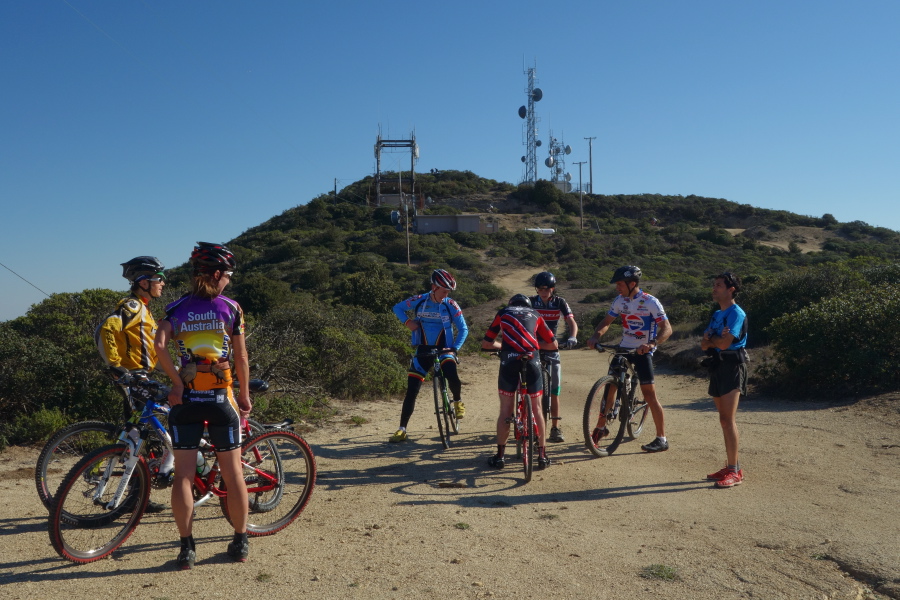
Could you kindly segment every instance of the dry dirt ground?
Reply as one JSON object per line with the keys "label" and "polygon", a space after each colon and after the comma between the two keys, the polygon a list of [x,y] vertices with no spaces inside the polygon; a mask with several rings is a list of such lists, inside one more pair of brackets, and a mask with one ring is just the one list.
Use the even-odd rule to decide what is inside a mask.
{"label": "dry dirt ground", "polygon": [[0,560],[0,599],[139,597],[143,599],[184,598],[195,596],[289,598],[681,598],[693,600],[726,598],[845,599],[900,598],[900,418],[897,411],[856,405],[801,403],[755,396],[742,400],[738,416],[746,483],[731,489],[716,489],[703,478],[723,465],[724,451],[718,420],[703,379],[661,371],[657,379],[671,450],[650,456],[638,447],[652,439],[652,422],[638,441],[626,441],[612,457],[595,459],[583,447],[580,412],[591,384],[606,371],[608,358],[584,348],[563,353],[563,423],[567,442],[550,446],[555,463],[524,485],[520,465],[512,460],[502,472],[488,469],[485,461],[494,452],[497,359],[464,356],[461,368],[468,414],[449,451],[440,449],[428,387],[423,389],[406,444],[386,443],[397,424],[400,400],[340,405],[342,415],[306,435],[318,458],[319,480],[308,507],[295,524],[275,536],[252,539],[250,561],[234,565],[223,554],[231,533],[216,505],[199,508],[195,530],[200,560],[192,571],[174,571],[177,535],[169,512],[146,516],[132,537],[109,559],[78,567],[59,558],[49,544],[46,512],[37,499],[31,474],[37,451],[15,447],[0,454],[0,535],[5,547]]}

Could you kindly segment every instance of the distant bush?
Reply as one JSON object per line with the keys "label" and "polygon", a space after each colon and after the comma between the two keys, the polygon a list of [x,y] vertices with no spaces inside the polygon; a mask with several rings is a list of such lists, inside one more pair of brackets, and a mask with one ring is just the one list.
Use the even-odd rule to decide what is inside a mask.
{"label": "distant bush", "polygon": [[787,391],[804,395],[868,394],[877,391],[895,390],[900,386],[900,372],[897,368],[900,350],[896,342],[900,337],[900,321],[885,316],[900,313],[900,285],[891,284],[878,289],[876,302],[872,301],[872,290],[865,287],[844,290],[840,295],[830,297],[794,312],[774,319],[768,329],[781,366],[779,384]]}

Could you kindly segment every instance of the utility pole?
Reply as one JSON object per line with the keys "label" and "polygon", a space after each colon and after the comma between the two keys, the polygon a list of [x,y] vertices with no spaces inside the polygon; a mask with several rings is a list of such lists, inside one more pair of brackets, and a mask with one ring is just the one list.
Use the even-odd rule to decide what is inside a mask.
{"label": "utility pole", "polygon": [[585,161],[581,161],[579,162],[575,162],[579,167],[579,190],[580,212],[580,229],[583,230],[583,224],[584,219],[583,214],[583,196],[582,173],[582,165],[585,164]]}
{"label": "utility pole", "polygon": [[335,177],[334,182],[334,201],[336,205],[337,199],[337,180]]}
{"label": "utility pole", "polygon": [[589,193],[593,195],[593,186],[592,163],[592,141],[597,137],[585,137],[584,139],[588,140],[589,142]]}

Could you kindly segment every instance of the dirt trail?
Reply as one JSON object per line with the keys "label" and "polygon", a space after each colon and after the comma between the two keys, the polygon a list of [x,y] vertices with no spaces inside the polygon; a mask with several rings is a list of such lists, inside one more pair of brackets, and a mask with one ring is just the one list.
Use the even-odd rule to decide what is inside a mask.
{"label": "dirt trail", "polygon": [[[555,464],[526,485],[514,460],[502,472],[485,468],[494,447],[497,359],[464,356],[461,369],[468,415],[451,451],[440,450],[427,386],[423,389],[406,444],[386,443],[397,424],[400,400],[342,405],[343,417],[306,435],[318,458],[319,480],[308,509],[294,525],[274,536],[251,540],[251,560],[240,566],[223,557],[230,530],[215,504],[199,508],[195,527],[199,561],[193,572],[173,572],[177,535],[169,512],[148,516],[114,558],[79,567],[59,559],[49,545],[44,507],[37,501],[31,474],[37,452],[14,447],[0,454],[0,533],[6,545],[0,563],[0,597],[7,599],[70,598],[117,599],[124,593],[149,599],[178,598],[214,593],[218,597],[263,596],[267,598],[681,598],[693,600],[728,598],[900,598],[900,420],[895,412],[885,414],[860,407],[789,402],[754,396],[742,401],[738,416],[746,483],[733,489],[717,490],[702,478],[723,464],[724,449],[717,417],[702,379],[661,372],[656,383],[665,409],[671,451],[650,456],[639,450],[654,429],[650,423],[641,440],[625,442],[614,456],[596,460],[582,447],[581,411],[590,386],[607,369],[607,359],[590,349],[563,352],[563,423],[566,442],[549,447]],[[674,580],[642,576],[655,564],[675,571]],[[529,273],[510,275],[510,291],[527,290]],[[350,416],[361,416],[368,422],[353,426]],[[154,492],[154,499],[166,501],[165,492]]]}

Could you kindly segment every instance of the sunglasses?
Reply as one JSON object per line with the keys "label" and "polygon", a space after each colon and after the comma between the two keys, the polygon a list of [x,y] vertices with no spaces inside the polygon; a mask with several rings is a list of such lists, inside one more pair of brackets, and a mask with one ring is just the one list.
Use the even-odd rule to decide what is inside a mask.
{"label": "sunglasses", "polygon": [[147,281],[154,283],[160,282],[164,282],[165,280],[164,278],[160,277],[156,277],[154,278],[148,278]]}

